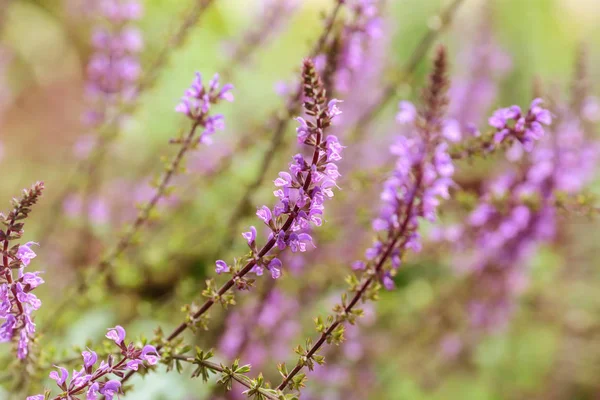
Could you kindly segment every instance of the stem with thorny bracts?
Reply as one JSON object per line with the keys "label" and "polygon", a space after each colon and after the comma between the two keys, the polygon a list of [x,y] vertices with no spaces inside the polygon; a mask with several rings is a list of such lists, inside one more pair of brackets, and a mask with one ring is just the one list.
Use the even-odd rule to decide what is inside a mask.
{"label": "stem with thorny bracts", "polygon": [[[415,198],[417,196],[412,196],[412,199],[407,208],[406,215],[401,228],[395,237],[390,240],[385,251],[378,262],[374,270],[363,283],[348,304],[344,309],[345,314],[350,313],[356,305],[362,298],[368,289],[381,272],[384,265],[398,241],[403,237],[405,241],[398,247],[402,247],[408,239],[405,236],[411,216]],[[339,318],[335,322],[331,324],[327,330],[323,332],[316,343],[310,349],[305,356],[308,360],[316,353],[327,340],[337,327],[344,322]],[[277,388],[279,390],[284,390],[293,377],[299,373],[305,365],[299,362],[290,373],[285,377]],[[420,183],[420,178],[418,182]]]}
{"label": "stem with thorny bracts", "polygon": [[[200,365],[204,366],[213,371],[221,373],[227,373],[226,369],[220,365],[206,360],[200,361],[193,357],[188,357],[180,355],[174,355],[169,358],[176,360],[194,364],[195,365]],[[231,378],[244,386],[249,389],[253,389],[253,386],[249,378],[242,374],[233,373],[229,375]],[[267,399],[274,400],[278,400],[279,397],[265,391],[260,391],[261,395],[262,395]]]}

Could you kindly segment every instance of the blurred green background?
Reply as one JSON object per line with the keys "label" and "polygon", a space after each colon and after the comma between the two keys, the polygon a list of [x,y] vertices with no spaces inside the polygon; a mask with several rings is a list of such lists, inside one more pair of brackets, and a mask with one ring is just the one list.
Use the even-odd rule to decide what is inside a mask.
{"label": "blurred green background", "polygon": [[[363,383],[374,399],[600,399],[600,309],[597,223],[580,218],[564,225],[566,237],[560,249],[543,248],[532,267],[532,283],[508,332],[485,339],[468,365],[445,371],[429,370],[427,361],[437,351],[422,343],[420,330],[428,330],[427,319],[420,315],[443,293],[451,277],[446,267],[435,257],[422,256],[400,274],[398,291],[384,293],[376,308],[377,326],[365,328],[365,335],[379,341],[371,356],[376,373]],[[46,181],[46,197],[28,222],[27,240],[36,240],[37,220],[61,220],[50,207],[78,166],[71,151],[83,129],[80,122],[85,107],[82,96],[89,47],[90,24],[81,9],[84,0],[61,1],[7,1],[0,42],[10,60],[0,80],[1,199],[6,210],[9,199],[34,180]],[[235,84],[235,103],[218,107],[226,116],[227,129],[214,138],[217,153],[269,117],[273,110],[281,109],[283,100],[274,89],[279,82],[292,80],[321,29],[321,11],[330,9],[332,2],[321,0],[300,0],[298,9],[272,40],[261,46],[243,66],[229,67],[228,44],[239,42],[260,13],[261,0],[217,0],[191,30],[183,47],[172,50],[154,85],[143,93],[112,149],[112,160],[103,172],[106,181],[142,182],[161,170],[160,156],[172,152],[166,143],[185,129],[186,123],[173,109],[197,70],[210,77],[214,72],[227,71],[225,79]],[[210,182],[192,181],[195,191],[187,209],[171,218],[166,210],[160,218],[171,222],[171,227],[143,239],[152,245],[140,246],[135,255],[121,261],[117,281],[127,289],[140,286],[149,270],[158,277],[150,293],[168,285],[174,273],[184,275],[174,296],[166,299],[125,291],[110,292],[93,287],[94,304],[84,312],[70,312],[58,348],[85,344],[85,338],[101,339],[105,328],[126,320],[130,334],[151,333],[158,320],[172,326],[179,320],[179,305],[198,295],[204,278],[212,275],[215,252],[227,231],[224,221],[257,171],[269,143],[263,135],[250,143],[221,178]],[[493,33],[500,47],[512,57],[512,70],[502,80],[496,105],[528,104],[535,81],[562,94],[571,82],[578,47],[583,43],[588,47],[589,72],[595,95],[599,86],[600,1],[596,0],[491,0]],[[450,2],[431,0],[387,0],[386,19],[390,76],[407,59],[429,26],[437,24],[436,14]],[[146,0],[144,18],[138,23],[144,34],[143,66],[152,62],[191,5],[190,0]],[[162,372],[137,385],[141,378],[132,381],[137,387],[126,399],[202,399],[211,387],[182,375]],[[448,46],[453,76],[465,71],[457,56],[472,43],[482,20],[483,0],[465,0],[452,24],[437,40]],[[40,296],[46,306],[74,282],[70,264],[43,244],[35,261],[46,274]],[[401,84],[394,102],[380,116],[373,140],[392,129],[396,100],[415,97],[429,67],[427,56],[419,65],[413,85]],[[121,224],[111,223],[93,227],[97,241],[89,245],[90,258],[99,255],[112,242]],[[275,176],[294,151],[293,129],[291,125],[284,146],[266,177]],[[61,221],[52,239],[69,248],[78,221]],[[253,207],[271,201],[270,177],[252,203]],[[324,298],[300,317],[307,321],[317,312],[326,312],[328,304]],[[217,257],[230,259],[244,250],[242,241],[236,239],[233,248]],[[332,261],[331,281],[344,275],[344,266]],[[201,163],[214,157],[211,149],[203,149],[193,158]],[[324,282],[322,287],[336,294],[342,283]],[[181,257],[176,264],[165,262],[165,255],[174,252]],[[52,317],[39,311],[41,324]],[[224,313],[214,310],[216,321],[222,320]],[[0,391],[0,398],[9,398],[9,393]]]}

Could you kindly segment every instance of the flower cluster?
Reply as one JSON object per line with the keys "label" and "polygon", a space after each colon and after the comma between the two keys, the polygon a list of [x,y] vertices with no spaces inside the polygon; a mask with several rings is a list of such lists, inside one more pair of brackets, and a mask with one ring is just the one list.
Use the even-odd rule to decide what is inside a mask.
{"label": "flower cluster", "polygon": [[525,150],[529,152],[533,149],[534,143],[544,135],[544,130],[543,125],[550,125],[552,122],[552,116],[550,112],[540,106],[542,100],[538,98],[532,102],[528,111],[524,114],[519,106],[513,106],[497,110],[489,119],[489,124],[497,130],[494,137],[494,142],[498,144],[504,141],[507,137],[511,137],[520,142]]}
{"label": "flower cluster", "polygon": [[[389,289],[393,288],[392,274],[401,264],[401,257],[405,249],[411,249],[418,252],[421,248],[420,236],[418,232],[419,218],[424,218],[430,221],[436,221],[436,210],[440,202],[440,198],[449,198],[449,189],[453,183],[454,166],[448,152],[448,146],[442,135],[443,112],[446,104],[445,93],[447,86],[445,75],[445,53],[440,52],[436,64],[436,69],[432,75],[430,87],[425,93],[425,107],[423,111],[410,116],[410,120],[415,122],[412,136],[401,136],[391,147],[391,152],[397,159],[392,175],[386,180],[381,196],[382,203],[379,215],[372,223],[372,227],[378,234],[378,238],[366,252],[365,256],[369,263],[379,263],[389,256],[393,270],[380,276],[385,287]],[[407,104],[402,101],[399,114],[396,119],[402,121],[406,120]],[[368,265],[359,261],[353,265],[354,269],[363,269]]]}
{"label": "flower cluster", "polygon": [[[336,105],[341,101],[333,99],[327,102],[322,82],[311,59],[306,59],[303,67],[304,108],[309,118],[299,117],[295,119],[301,124],[296,130],[298,134],[298,142],[313,148],[312,158],[308,160],[301,154],[296,154],[289,166],[289,172],[282,171],[274,182],[277,189],[272,193],[280,200],[272,209],[262,205],[255,214],[270,229],[269,242],[281,251],[288,247],[293,252],[304,252],[309,245],[314,245],[311,236],[307,231],[311,225],[321,226],[325,199],[333,197],[333,188],[337,187],[336,181],[340,176],[336,162],[342,159],[341,154],[343,147],[334,135],[324,136],[324,130],[330,126],[333,119],[342,113]],[[256,245],[256,229],[253,225],[249,231],[242,234],[258,262],[251,271],[262,276],[264,268],[268,269],[274,279],[280,278],[282,262],[277,258],[263,257]],[[229,266],[222,260],[216,260],[216,273],[229,272]]]}
{"label": "flower cluster", "polygon": [[[527,262],[537,247],[553,239],[557,231],[556,195],[559,191],[570,195],[578,193],[591,179],[600,154],[598,144],[587,140],[579,120],[563,107],[560,111],[560,123],[555,126],[551,136],[545,136],[524,159],[520,170],[511,171],[492,181],[469,217],[468,225],[461,228],[462,233],[457,245],[461,253],[465,253],[465,248],[470,244],[473,248],[468,259],[458,262],[466,270],[476,274],[478,281],[468,307],[472,325],[489,330],[497,330],[505,327],[516,304],[515,299],[527,286],[528,276],[526,268]],[[543,110],[542,119],[551,117]]]}
{"label": "flower cluster", "polygon": [[[340,160],[343,147],[335,136],[331,135],[324,137],[324,132],[331,124],[333,119],[341,113],[337,105],[340,101],[332,98],[328,103],[322,83],[311,59],[306,59],[303,67],[304,108],[309,118],[298,117],[299,126],[296,130],[299,142],[313,148],[312,158],[308,160],[301,154],[296,154],[289,166],[288,172],[282,171],[274,182],[277,189],[273,192],[279,201],[272,209],[264,205],[257,210],[256,215],[271,231],[268,241],[274,245],[281,251],[289,247],[292,252],[305,252],[308,245],[314,245],[311,235],[307,231],[312,224],[316,226],[321,226],[325,199],[333,197],[333,188],[337,187],[336,182],[340,175],[336,162]],[[277,258],[263,257],[262,251],[258,251],[256,244],[256,229],[253,225],[248,232],[242,233],[258,262],[251,271],[260,276],[266,267],[274,279],[280,277],[282,262]],[[217,260],[216,265],[216,273],[229,272],[229,266],[222,260]]]}
{"label": "flower cluster", "polygon": [[[97,353],[89,349],[82,352],[83,366],[79,371],[74,371],[70,379],[68,369],[57,366],[58,371],[52,371],[49,376],[63,392],[53,400],[65,400],[74,398],[78,395],[85,393],[86,400],[96,400],[103,396],[106,400],[111,400],[120,393],[121,381],[114,379],[108,379],[108,375],[112,374],[121,377],[125,371],[137,371],[140,366],[157,364],[160,357],[155,347],[151,345],[146,345],[142,348],[137,347],[133,343],[125,344],[126,331],[122,326],[117,326],[108,330],[106,337],[115,343],[118,347],[122,357],[119,361],[115,360],[113,355],[109,355],[106,361],[102,360],[97,366],[98,358]],[[27,400],[45,400],[44,395],[28,396]]]}
{"label": "flower cluster", "polygon": [[[45,281],[39,276],[40,272],[23,272],[36,255],[32,248],[35,243],[31,242],[21,245],[10,246],[10,241],[22,238],[24,222],[31,210],[31,206],[35,204],[42,193],[44,186],[41,182],[36,184],[29,190],[24,190],[23,195],[20,200],[14,200],[14,209],[6,216],[0,213],[0,221],[6,228],[0,230],[0,245],[2,249],[2,262],[0,266],[0,318],[5,321],[0,325],[0,342],[9,342],[17,339],[17,357],[23,361],[28,355],[30,342],[36,330],[36,326],[33,321],[32,312],[41,308],[41,301],[31,292]],[[17,271],[17,277],[13,276],[13,271]]]}
{"label": "flower cluster", "polygon": [[234,97],[231,91],[234,85],[226,84],[219,90],[219,75],[215,74],[208,84],[207,88],[204,87],[201,74],[196,71],[196,76],[191,85],[186,91],[180,102],[174,110],[185,115],[197,124],[204,127],[204,131],[200,137],[199,141],[206,144],[210,144],[211,140],[210,136],[218,130],[224,129],[224,118],[221,114],[209,115],[211,105],[217,104],[220,100],[233,101]]}
{"label": "flower cluster", "polygon": [[[102,0],[99,4],[99,14],[105,19],[104,23],[94,28],[92,35],[92,43],[95,51],[90,60],[87,68],[88,80],[86,91],[91,103],[95,105],[86,115],[85,122],[93,127],[98,126],[106,121],[115,117],[120,110],[122,104],[133,101],[136,96],[136,84],[141,72],[138,56],[143,46],[143,40],[141,32],[131,23],[142,16],[142,5],[136,0]],[[88,147],[78,142],[77,147]]]}

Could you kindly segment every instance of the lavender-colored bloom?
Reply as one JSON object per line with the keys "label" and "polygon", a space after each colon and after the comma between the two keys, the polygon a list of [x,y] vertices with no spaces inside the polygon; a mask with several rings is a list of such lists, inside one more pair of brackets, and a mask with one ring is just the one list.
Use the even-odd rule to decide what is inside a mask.
{"label": "lavender-colored bloom", "polygon": [[242,235],[247,241],[249,246],[250,245],[251,246],[255,241],[257,233],[256,228],[253,226],[251,226],[249,232],[246,232],[242,233]]}
{"label": "lavender-colored bloom", "polygon": [[[305,60],[303,74],[305,93],[305,108],[311,119],[296,118],[300,125],[298,129],[299,141],[312,148],[313,154],[307,161],[302,154],[296,154],[289,165],[288,171],[281,171],[273,182],[277,190],[273,192],[278,201],[272,209],[263,204],[255,213],[270,229],[268,248],[267,252],[276,246],[281,252],[289,247],[292,252],[304,252],[310,244],[314,246],[312,237],[308,232],[311,225],[321,226],[325,199],[333,197],[333,188],[337,187],[336,180],[340,175],[337,168],[336,162],[340,160],[343,147],[334,135],[324,136],[324,129],[330,126],[333,119],[341,113],[338,104],[342,102],[334,98],[327,102],[323,85],[316,73],[314,63],[310,60]],[[260,258],[265,254],[258,255],[259,251],[252,244],[255,239],[255,231],[243,233],[253,252],[253,260],[257,260],[251,271],[258,275],[262,274],[265,267],[271,272],[271,276],[276,279],[281,275],[281,261],[275,258],[268,262]],[[225,261],[219,260],[218,272],[229,272],[223,268]]]}
{"label": "lavender-colored bloom", "polygon": [[216,131],[224,129],[224,118],[221,114],[209,115],[211,106],[218,103],[222,100],[233,101],[233,96],[231,92],[234,86],[230,84],[225,85],[219,90],[219,75],[215,74],[206,87],[203,84],[201,73],[196,72],[196,76],[191,85],[185,92],[180,102],[175,108],[175,111],[184,114],[198,125],[202,126],[204,129],[198,141],[205,144],[210,144],[212,140],[211,137]]}
{"label": "lavender-colored bloom", "polygon": [[97,353],[89,349],[86,351],[82,352],[82,356],[84,361],[84,368],[87,370],[91,368],[97,361],[98,358]]}
{"label": "lavender-colored bloom", "polygon": [[57,371],[52,371],[49,376],[52,379],[56,381],[57,385],[62,386],[64,385],[69,376],[69,375],[68,371],[64,368],[60,367],[55,367],[59,369],[60,373],[56,372]]}
{"label": "lavender-colored bloom", "polygon": [[501,130],[508,119],[516,119],[515,130],[530,138],[530,143],[537,141],[535,147],[524,148],[530,152],[521,155],[518,171],[511,170],[488,183],[476,209],[472,212],[457,241],[457,245],[460,256],[456,264],[460,266],[461,273],[470,272],[477,283],[470,288],[466,302],[466,307],[472,327],[482,331],[496,331],[506,328],[515,309],[517,296],[526,288],[528,279],[527,265],[539,245],[552,240],[557,232],[556,192],[577,193],[592,178],[598,158],[600,147],[586,139],[578,117],[571,114],[567,107],[556,106],[560,116],[559,124],[550,128],[554,131],[552,135],[542,135],[541,124],[547,125],[553,120],[550,112],[540,107],[540,100],[536,99],[531,105],[528,115],[523,118],[518,108],[498,110],[489,122]]}
{"label": "lavender-colored bloom", "polygon": [[30,263],[32,259],[36,257],[36,254],[31,248],[32,245],[36,245],[39,246],[39,244],[35,242],[28,242],[24,245],[19,246],[16,256],[22,262],[24,266],[28,266]]}
{"label": "lavender-colored bloom", "polygon": [[[41,302],[32,291],[45,281],[38,276],[41,272],[24,272],[25,268],[30,265],[31,260],[37,256],[30,246],[38,243],[28,242],[18,247],[16,252],[7,252],[3,258],[4,261],[0,267],[0,342],[16,341],[17,358],[23,360],[28,357],[31,340],[36,330],[36,326],[33,320],[32,313],[41,307]],[[21,221],[27,217],[28,209],[36,202],[44,187],[42,183],[38,183],[29,190],[25,190],[22,198],[15,201],[15,207],[8,216],[0,215],[0,218],[6,227],[5,234],[0,242],[0,246],[8,248],[10,240],[21,237],[23,233]],[[14,274],[15,269],[17,273],[16,278]]]}
{"label": "lavender-colored bloom", "polygon": [[217,260],[216,263],[216,270],[217,274],[219,274],[229,272],[230,268],[225,261],[221,260]]}
{"label": "lavender-colored bloom", "polygon": [[109,329],[107,334],[105,336],[109,339],[113,341],[118,345],[121,346],[126,335],[126,333],[125,329],[121,326],[117,325],[116,327],[112,328]]}
{"label": "lavender-colored bloom", "polygon": [[540,98],[533,100],[527,113],[524,116],[519,106],[513,106],[497,110],[489,119],[489,124],[497,130],[493,140],[498,144],[509,138],[515,139],[522,144],[524,149],[529,152],[533,149],[534,142],[540,140],[544,134],[544,129],[542,125],[549,125],[552,121],[552,116],[548,110],[542,108],[540,105],[542,101]]}

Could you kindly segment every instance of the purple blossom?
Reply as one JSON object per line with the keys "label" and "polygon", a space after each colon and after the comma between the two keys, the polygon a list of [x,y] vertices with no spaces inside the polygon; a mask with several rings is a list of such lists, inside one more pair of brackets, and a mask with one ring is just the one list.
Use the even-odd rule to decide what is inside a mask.
{"label": "purple blossom", "polygon": [[32,245],[36,245],[39,246],[39,244],[35,242],[28,242],[24,245],[19,246],[16,256],[23,264],[24,266],[28,266],[29,265],[31,260],[36,257],[36,254],[31,248]]}
{"label": "purple blossom", "polygon": [[84,361],[84,368],[87,370],[91,368],[97,361],[98,358],[97,353],[89,349],[86,351],[82,352],[82,356]]}
{"label": "purple blossom", "polygon": [[253,246],[252,245],[255,241],[257,233],[256,228],[253,226],[251,226],[249,232],[246,232],[242,233],[242,236],[246,239],[249,246]]}
{"label": "purple blossom", "polygon": [[[16,341],[17,358],[23,360],[28,357],[30,344],[36,329],[36,325],[33,320],[32,313],[40,308],[42,303],[32,291],[45,281],[38,276],[41,272],[24,272],[36,255],[31,247],[38,244],[34,242],[29,242],[19,246],[14,254],[9,252],[5,255],[3,264],[0,268],[0,323],[0,342]],[[40,195],[44,187],[42,183],[38,183],[29,190],[25,190],[22,198],[15,201],[15,207],[7,217],[2,214],[1,219],[7,227],[7,235],[0,241],[0,245],[8,248],[11,238],[7,237],[9,233],[18,238],[23,234],[22,225],[16,226],[17,221],[23,220],[26,216],[23,210],[32,206]]]}
{"label": "purple blossom", "polygon": [[[289,165],[289,170],[278,172],[278,178],[273,181],[276,189],[273,193],[278,201],[272,209],[264,205],[258,208],[256,214],[271,230],[267,245],[259,252],[253,244],[256,238],[255,229],[242,234],[252,249],[252,259],[256,264],[250,270],[257,275],[262,275],[263,268],[267,268],[274,279],[280,277],[282,264],[277,257],[268,262],[261,258],[276,246],[278,250],[282,251],[289,247],[292,252],[305,252],[309,246],[314,246],[312,237],[308,232],[311,226],[320,226],[323,220],[324,200],[334,195],[333,189],[337,187],[336,180],[340,175],[335,162],[340,161],[343,148],[336,136],[330,135],[325,137],[323,132],[341,112],[337,105],[342,101],[334,99],[326,102],[325,93],[312,61],[305,60],[303,74],[305,93],[305,107],[310,118],[298,117],[299,126],[297,130],[300,142],[311,147],[313,154],[307,161],[302,154],[296,154]],[[217,260],[217,273],[230,272],[223,260]]]}
{"label": "purple blossom", "polygon": [[112,328],[109,329],[107,334],[105,336],[109,339],[113,341],[118,345],[121,346],[126,335],[126,332],[124,328],[118,325],[116,327]]}
{"label": "purple blossom", "polygon": [[52,371],[49,376],[52,379],[56,381],[57,385],[62,387],[65,383],[69,376],[69,375],[68,371],[64,368],[60,367],[55,367],[59,369],[60,373],[56,372],[57,371]]}
{"label": "purple blossom", "polygon": [[259,208],[256,214],[264,223],[268,225],[272,218],[272,214],[270,209],[266,206],[261,206],[263,207]]}
{"label": "purple blossom", "polygon": [[217,274],[225,273],[230,271],[230,268],[225,261],[221,260],[217,260],[216,263],[216,270]]}
{"label": "purple blossom", "polygon": [[489,119],[489,124],[497,130],[494,139],[496,144],[503,142],[508,138],[513,138],[520,142],[525,150],[529,152],[533,149],[534,142],[540,140],[544,134],[544,129],[542,125],[549,125],[552,121],[552,116],[549,111],[540,107],[542,99],[533,100],[527,113],[524,116],[519,106],[513,106],[497,110]]}
{"label": "purple blossom", "polygon": [[204,129],[198,141],[205,144],[211,144],[212,140],[211,136],[217,131],[225,128],[223,115],[218,114],[214,115],[210,115],[211,106],[217,104],[222,100],[229,101],[233,101],[234,98],[232,93],[233,85],[229,84],[224,85],[222,89],[219,89],[219,75],[215,74],[206,88],[204,87],[201,74],[196,71],[196,75],[190,87],[185,91],[183,96],[175,108],[176,112],[184,114],[193,121],[197,125],[202,126]]}

